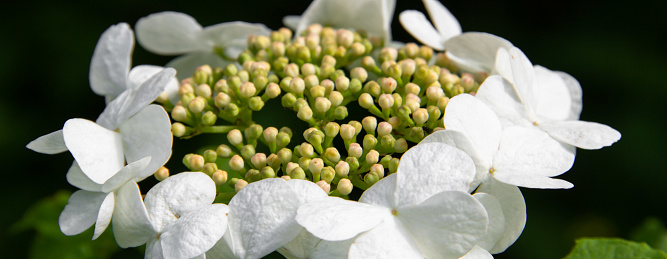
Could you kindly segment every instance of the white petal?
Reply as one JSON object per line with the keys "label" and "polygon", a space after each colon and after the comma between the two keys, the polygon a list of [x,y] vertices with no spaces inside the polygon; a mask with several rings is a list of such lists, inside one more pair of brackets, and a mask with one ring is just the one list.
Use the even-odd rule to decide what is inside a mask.
{"label": "white petal", "polygon": [[493,256],[486,250],[478,246],[476,246],[464,256],[459,258],[460,259],[493,259]]}
{"label": "white petal", "polygon": [[152,187],[146,195],[144,202],[153,225],[158,232],[169,224],[190,211],[209,205],[215,200],[216,190],[215,184],[209,176],[200,172],[185,172],[171,176]]}
{"label": "white petal", "polygon": [[145,253],[145,259],[164,259],[163,250],[160,240],[156,239],[152,239],[147,243]]}
{"label": "white petal", "polygon": [[139,177],[151,160],[150,156],[145,158],[131,163],[122,168],[119,172],[107,180],[102,187],[102,191],[107,193],[114,191],[129,181]]}
{"label": "white petal", "polygon": [[521,234],[525,226],[526,220],[526,207],[524,199],[518,187],[497,181],[493,179],[493,178],[479,186],[477,193],[487,193],[494,196],[501,204],[505,222],[505,232],[501,238],[490,251],[493,253],[501,253],[516,241],[516,240]]}
{"label": "white petal", "polygon": [[226,231],[223,236],[211,249],[206,252],[206,258],[211,259],[215,259],[240,258],[232,251],[233,243],[231,236],[231,232],[229,228],[229,223]]}
{"label": "white petal", "polygon": [[384,37],[390,37],[389,26],[391,20],[389,11],[393,5],[379,1],[339,0],[335,1],[325,0],[315,0],[311,4],[303,14],[295,35],[299,35],[308,25],[315,23],[325,24],[332,27],[362,30],[366,31],[369,35],[384,38],[385,42],[391,40]]}
{"label": "white petal", "polygon": [[297,29],[300,19],[301,21],[301,16],[295,15],[290,15],[283,17],[282,21],[285,26],[293,31]]}
{"label": "white petal", "polygon": [[474,145],[476,150],[480,156],[480,160],[490,161],[497,150],[500,141],[501,127],[500,123],[495,113],[481,101],[470,95],[466,94],[461,94],[451,99],[446,108],[444,118],[444,125],[447,130],[455,130],[464,133]]}
{"label": "white petal", "polygon": [[461,27],[458,21],[448,9],[438,1],[432,0],[423,0],[423,2],[429,15],[429,16],[440,34],[443,41],[445,41],[450,38],[454,36],[459,35],[462,33]]}
{"label": "white petal", "polygon": [[224,67],[230,63],[230,62],[224,60],[212,52],[208,51],[195,51],[197,52],[192,52],[174,59],[169,62],[166,66],[175,68],[178,72],[176,76],[180,80],[193,76],[194,71],[195,72],[196,68],[204,64],[208,64],[212,67]]}
{"label": "white petal", "polygon": [[393,208],[397,206],[396,192],[396,188],[397,174],[394,173],[382,179],[365,191],[364,191],[359,200],[359,202],[363,203],[372,204],[380,206],[389,208]]}
{"label": "white petal", "polygon": [[330,241],[322,240],[314,236],[304,229],[302,229],[298,236],[294,240],[277,250],[277,251],[287,258],[313,258],[311,259],[323,258],[327,259],[332,258],[344,259],[348,257],[349,246],[355,241],[351,239],[340,241]]}
{"label": "white petal", "polygon": [[200,41],[202,27],[197,23],[195,19],[188,15],[183,13],[173,12],[160,12],[141,18],[137,23],[135,27],[139,43],[148,50],[157,54],[164,55],[176,55],[198,50],[207,46]]}
{"label": "white petal", "polygon": [[436,50],[441,51],[445,49],[444,42],[445,41],[440,34],[427,19],[424,14],[418,11],[412,10],[407,10],[402,12],[399,16],[399,20],[403,27],[414,37],[422,43],[431,47]]}
{"label": "white petal", "polygon": [[419,204],[413,206],[403,207],[398,210],[398,217],[408,231],[412,234],[423,255],[428,258],[456,258],[462,256],[472,249],[477,242],[485,235],[489,220],[483,205],[468,193],[459,191],[445,191],[437,194]]}
{"label": "white petal", "polygon": [[[162,71],[165,68],[163,67],[151,65],[140,65],[132,68],[129,73],[128,78],[128,89],[136,90],[136,89],[153,76]],[[178,80],[174,77],[170,80],[169,85],[175,84],[178,85]]]}
{"label": "white petal", "polygon": [[512,69],[512,74],[514,78],[513,84],[522,102],[530,109],[535,109],[536,96],[534,95],[535,87],[535,73],[533,65],[523,52],[519,48],[513,47],[509,49],[510,64]]}
{"label": "white petal", "polygon": [[171,123],[168,115],[162,106],[156,105],[149,105],[125,121],[120,127],[120,132],[122,137],[124,154],[128,164],[150,156],[151,158],[150,162],[141,174],[135,176],[141,180],[146,177],[151,175],[167,162],[171,155],[172,149],[173,137],[171,131]]}
{"label": "white petal", "polygon": [[471,158],[462,151],[452,146],[442,143],[424,143],[416,146],[407,151],[402,157],[398,169],[396,193],[399,206],[414,205],[422,202],[437,193],[448,190],[468,191],[471,183],[475,175],[475,169]]}
{"label": "white petal", "polygon": [[567,120],[578,120],[580,115],[582,111],[583,103],[582,98],[583,92],[582,94],[582,89],[579,83],[575,78],[568,74],[564,72],[558,71],[553,71],[558,74],[565,83],[567,87],[570,94],[571,100],[571,108],[570,115]]}
{"label": "white petal", "polygon": [[477,192],[472,196],[476,199],[483,205],[486,211],[488,216],[489,222],[486,233],[481,240],[477,241],[477,245],[487,250],[492,249],[504,235],[505,231],[505,224],[506,220],[503,213],[503,209],[500,203],[494,196],[485,193]]}
{"label": "white petal", "polygon": [[107,29],[101,36],[95,48],[91,62],[89,74],[89,79],[91,88],[96,94],[104,96],[117,96],[126,90],[126,80],[130,67],[131,55],[134,45],[134,36],[128,24],[124,23],[120,23]]}
{"label": "white petal", "polygon": [[609,146],[618,141],[621,137],[621,133],[606,125],[594,122],[578,121],[569,121],[555,122],[542,122],[539,127],[547,132],[554,138],[565,143],[584,149],[599,149],[603,147]]}
{"label": "white petal", "polygon": [[481,156],[474,145],[464,133],[453,130],[442,130],[440,131],[436,131],[425,138],[419,143],[426,143],[435,142],[444,143],[455,147],[463,151],[471,157],[475,165],[475,169],[476,171],[474,179],[468,191],[473,191],[481,182],[484,179],[488,176],[489,170],[493,166],[493,161],[492,157],[488,158]]}
{"label": "white petal", "polygon": [[346,200],[336,197],[328,198],[307,203],[299,207],[296,217],[297,222],[315,236],[322,239],[330,241],[337,241],[346,240],[352,238],[360,233],[367,231],[378,225],[389,216],[391,212],[389,208],[352,201]]}
{"label": "white petal", "polygon": [[511,173],[495,174],[494,176],[496,180],[512,185],[529,188],[546,189],[568,189],[573,187],[573,184],[561,179],[550,178],[542,175],[532,175],[526,172],[520,172],[516,173]]}
{"label": "white petal", "polygon": [[94,182],[87,176],[85,174],[81,169],[75,160],[66,175],[67,182],[76,187],[87,191],[96,192],[102,192],[102,185]]}
{"label": "white petal", "polygon": [[231,40],[241,39],[245,42],[247,42],[247,38],[252,35],[268,35],[270,31],[264,24],[255,24],[238,21],[233,22],[227,22],[205,27],[203,30],[201,40],[206,41],[207,45],[212,46],[223,47],[228,45],[227,43]]}
{"label": "white petal", "polygon": [[323,240],[319,242],[319,243],[309,258],[318,259],[330,259],[328,258],[335,259],[333,258],[343,259],[348,258],[348,254],[351,246],[355,240],[353,239],[347,239],[349,240],[337,241],[327,241]]}
{"label": "white petal", "polygon": [[500,144],[500,147],[494,159],[494,168],[496,177],[505,173],[512,174],[522,174],[548,176],[557,176],[569,170],[574,162],[574,155],[560,143],[550,137],[550,136],[534,127],[530,128],[518,127],[509,127],[504,130]]}
{"label": "white petal", "polygon": [[324,192],[322,188],[321,188],[316,184],[311,181],[295,179],[287,181],[288,185],[294,192],[300,194],[297,197],[300,204],[303,204],[310,201],[314,200],[328,197],[327,193]]}
{"label": "white petal", "polygon": [[495,63],[496,55],[499,48],[509,48],[513,45],[509,41],[491,34],[479,32],[467,32],[451,38],[444,43],[445,50],[447,48],[447,55],[455,61],[459,67],[465,71],[474,72],[486,71],[487,72],[491,71]]}
{"label": "white petal", "polygon": [[229,222],[231,234],[237,255],[242,258],[257,258],[267,255],[294,239],[302,229],[294,219],[299,205],[298,193],[295,193],[283,179],[271,178],[249,184],[236,194],[229,204],[230,209]]}
{"label": "white petal", "polygon": [[139,188],[136,182],[128,182],[122,186],[116,193],[116,198],[115,207],[112,220],[113,224],[113,231],[116,241],[121,248],[136,247],[148,242],[149,240],[154,239],[157,233],[150,221],[149,217],[141,197]]}
{"label": "white petal", "polygon": [[483,102],[496,113],[503,127],[507,127],[512,125],[531,126],[532,122],[527,119],[528,118],[525,107],[517,95],[511,83],[505,79],[497,75],[489,76],[480,87],[475,97]]}
{"label": "white petal", "polygon": [[108,193],[105,198],[100,207],[97,218],[94,231],[93,240],[97,239],[106,229],[110,223],[114,209],[114,205],[115,201],[114,193]]}
{"label": "white petal", "polygon": [[80,190],[73,193],[70,197],[67,204],[59,217],[59,225],[62,232],[68,236],[80,234],[91,226],[96,222],[100,207],[107,195],[107,193],[83,191],[85,190]]}
{"label": "white petal", "polygon": [[405,227],[395,217],[391,216],[371,230],[364,233],[359,236],[350,247],[349,258],[355,259],[374,258],[421,258],[425,257],[420,252],[415,241]]}
{"label": "white petal", "polygon": [[570,116],[572,104],[572,99],[567,86],[560,75],[557,73],[540,66],[534,66],[535,76],[535,84],[534,88],[535,102],[536,107],[535,108],[536,115],[547,120],[565,120]]}
{"label": "white petal", "polygon": [[202,254],[213,247],[213,246],[224,234],[227,228],[227,213],[229,210],[226,204],[211,204],[183,215],[181,218],[167,228],[159,237],[161,241],[165,258],[192,258]]}
{"label": "white petal", "polygon": [[81,169],[90,179],[96,183],[101,184],[119,171],[123,167],[124,163],[121,140],[119,134],[104,128],[90,121],[82,119],[70,119],[65,124],[63,130],[63,134],[66,145],[76,160]]}
{"label": "white petal", "polygon": [[162,93],[169,82],[171,81],[175,74],[175,70],[171,68],[167,68],[151,77],[135,90],[128,90],[124,92],[111,102],[100,115],[96,122],[107,129],[114,130],[127,119],[151,103]]}
{"label": "white petal", "polygon": [[68,150],[65,144],[63,135],[62,130],[60,130],[44,135],[30,142],[26,147],[36,152],[47,154],[56,154],[64,152]]}

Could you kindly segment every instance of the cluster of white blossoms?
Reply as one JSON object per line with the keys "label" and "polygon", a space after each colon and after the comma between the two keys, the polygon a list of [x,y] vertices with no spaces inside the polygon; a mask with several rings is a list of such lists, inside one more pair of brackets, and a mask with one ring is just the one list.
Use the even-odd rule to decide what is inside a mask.
{"label": "cluster of white blossoms", "polygon": [[[106,107],[95,122],[78,118],[67,120],[62,129],[34,140],[27,147],[40,153],[53,154],[69,151],[75,159],[65,178],[79,190],[73,193],[58,222],[65,235],[77,235],[94,225],[94,240],[111,225],[118,246],[125,248],[146,245],[145,258],[259,258],[276,251],[289,258],[489,258],[506,250],[520,236],[526,221],[526,208],[520,188],[567,189],[574,185],[556,177],[571,169],[577,148],[599,149],[620,140],[620,133],[606,125],[578,120],[582,109],[582,89],[573,76],[532,64],[522,51],[498,36],[477,32],[462,33],[460,24],[444,6],[435,0],[423,0],[434,27],[420,11],[403,11],[398,18],[405,29],[426,46],[392,42],[390,29],[395,0],[315,0],[302,16],[287,16],[284,21],[295,33],[286,28],[271,32],[265,25],[240,22],[224,23],[203,28],[189,15],[165,11],[140,19],[135,27],[139,44],[158,55],[182,55],[163,67],[144,65],[130,68],[135,35],[127,23],[112,26],[99,38],[90,66],[90,88],[106,99]],[[171,159],[173,137],[196,140],[196,134],[226,134],[217,149],[208,149],[202,154],[187,154],[182,162],[190,171],[171,175],[164,165]],[[262,109],[266,103],[276,101],[308,126],[302,144],[289,145],[299,135],[290,128],[263,127],[252,119],[253,112],[276,112]],[[148,190],[140,190],[138,183],[153,174],[160,182]],[[369,112],[361,122],[347,119],[349,113]],[[360,109],[347,111],[350,102],[358,102]]]}

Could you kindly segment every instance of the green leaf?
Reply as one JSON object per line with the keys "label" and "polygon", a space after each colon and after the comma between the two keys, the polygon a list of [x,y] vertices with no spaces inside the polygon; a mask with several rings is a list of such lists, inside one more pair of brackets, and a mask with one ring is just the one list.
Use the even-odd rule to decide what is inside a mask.
{"label": "green leaf", "polygon": [[644,242],[654,248],[667,252],[667,230],[662,222],[658,218],[652,217],[646,219],[641,226],[637,227],[631,234],[631,240],[639,242]]}
{"label": "green leaf", "polygon": [[581,238],[576,241],[576,245],[566,259],[586,259],[590,258],[601,259],[616,259],[642,258],[653,259],[667,259],[667,254],[659,250],[653,249],[645,243],[639,243],[616,238]]}

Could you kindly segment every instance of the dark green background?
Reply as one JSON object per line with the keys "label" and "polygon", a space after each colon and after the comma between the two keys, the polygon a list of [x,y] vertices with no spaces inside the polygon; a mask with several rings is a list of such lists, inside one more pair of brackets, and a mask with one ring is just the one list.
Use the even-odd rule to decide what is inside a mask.
{"label": "dark green background", "polygon": [[[515,244],[497,258],[557,258],[565,256],[578,236],[615,236],[628,238],[630,231],[651,215],[666,221],[667,191],[667,163],[665,119],[667,55],[667,1],[635,1],[596,3],[567,0],[542,3],[531,1],[498,2],[494,1],[446,1],[446,5],[459,20],[464,31],[484,31],[504,37],[523,50],[533,63],[569,73],[579,80],[584,90],[584,108],[581,119],[603,123],[613,127],[623,134],[622,140],[611,147],[595,151],[579,150],[574,167],[561,177],[575,184],[572,190],[523,190],[528,210],[528,221],[523,234]],[[303,13],[309,1],[198,1],[189,4],[158,1],[109,1],[57,3],[47,1],[26,3],[3,3],[0,7],[0,141],[2,162],[0,204],[0,250],[5,258],[26,258],[34,232],[10,233],[9,226],[19,220],[31,204],[62,189],[76,190],[67,184],[64,176],[72,160],[68,153],[52,156],[35,153],[25,148],[27,143],[37,137],[61,128],[68,118],[95,119],[104,107],[103,98],[93,94],[88,85],[88,66],[96,42],[101,33],[112,24],[126,22],[133,26],[139,18],[155,12],[171,10],[189,13],[205,26],[227,21],[241,20],[266,24],[273,29],[279,28],[283,15]],[[410,9],[424,10],[420,1],[399,1],[393,25],[394,40],[408,42],[413,40],[399,25],[397,15],[401,10]],[[164,64],[172,58],[155,56],[138,47],[134,51],[134,64]]]}

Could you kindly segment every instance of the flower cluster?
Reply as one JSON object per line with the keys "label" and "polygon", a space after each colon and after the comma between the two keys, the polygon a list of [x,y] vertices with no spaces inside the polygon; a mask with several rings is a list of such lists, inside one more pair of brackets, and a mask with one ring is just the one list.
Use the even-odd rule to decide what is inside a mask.
{"label": "flower cluster", "polygon": [[[27,148],[47,155],[69,151],[76,160],[66,174],[69,183],[81,189],[73,194],[59,219],[60,228],[65,235],[77,235],[95,224],[94,240],[111,224],[118,246],[125,248],[146,244],[146,258],[260,258],[276,250],[288,258],[492,258],[491,254],[503,252],[520,236],[526,221],[526,208],[520,188],[565,189],[574,187],[570,182],[553,178],[568,171],[574,162],[576,148],[598,149],[620,140],[620,133],[606,125],[578,120],[582,107],[581,87],[571,75],[532,64],[522,51],[501,37],[479,32],[461,33],[461,26],[448,10],[435,0],[423,0],[436,29],[421,12],[409,10],[400,14],[401,25],[423,44],[392,42],[389,30],[395,2],[378,0],[348,1],[315,0],[303,15],[285,17],[286,28],[270,31],[264,25],[232,22],[202,28],[193,18],[183,13],[166,12],[149,15],[136,24],[137,39],[144,48],[159,55],[182,55],[164,67],[140,66],[129,69],[135,36],[127,23],[112,26],[99,38],[90,67],[90,89],[106,98],[107,106],[97,120],[69,119],[62,129],[34,140]],[[171,157],[173,137],[195,141],[202,134],[222,136],[216,143],[202,143],[200,151],[177,158],[189,171],[173,174],[164,166]],[[286,125],[267,125],[253,115],[293,116],[297,119]],[[144,193],[137,183],[152,175],[160,182]]]}

